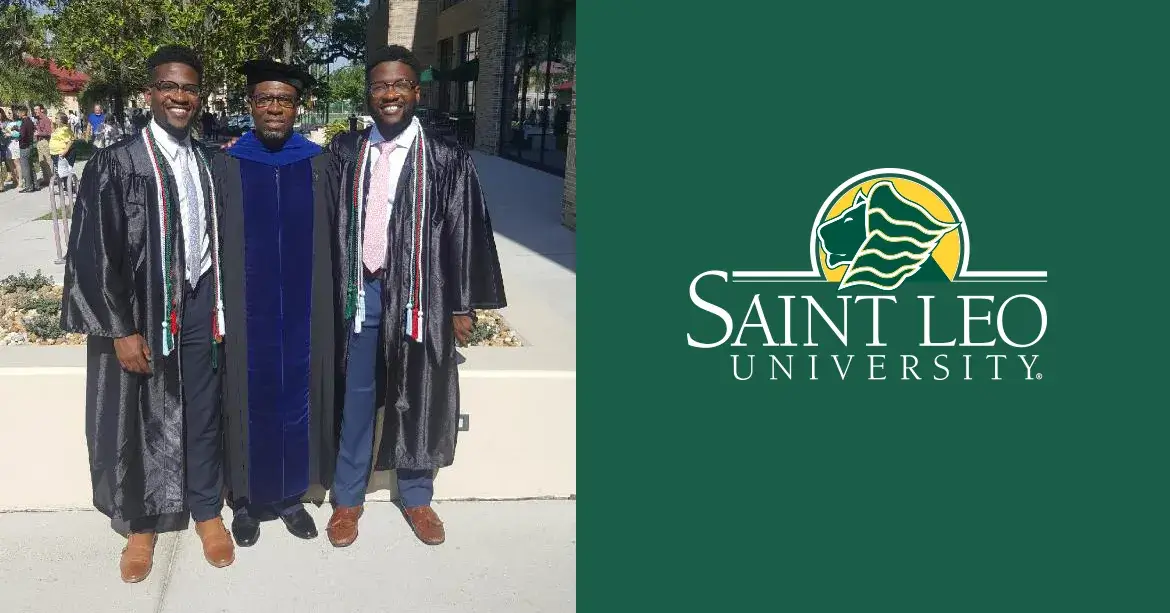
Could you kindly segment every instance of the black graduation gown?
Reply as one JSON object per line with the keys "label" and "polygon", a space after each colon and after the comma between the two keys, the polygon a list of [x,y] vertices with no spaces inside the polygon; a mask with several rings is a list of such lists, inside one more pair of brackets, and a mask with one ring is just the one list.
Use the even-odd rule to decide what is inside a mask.
{"label": "black graduation gown", "polygon": [[[424,128],[428,146],[430,221],[424,225],[424,273],[426,294],[423,343],[415,342],[404,334],[411,253],[409,206],[395,205],[388,228],[387,264],[381,328],[384,365],[385,413],[381,434],[381,445],[375,456],[375,469],[437,469],[453,464],[458,431],[459,397],[456,345],[451,315],[476,309],[499,309],[507,304],[491,222],[471,155],[459,146],[448,143]],[[352,280],[353,257],[346,248],[348,233],[355,221],[351,208],[351,195],[356,193],[355,170],[362,146],[368,139],[370,129],[339,134],[328,147],[338,163],[342,189],[334,247],[339,305],[346,305],[347,283]],[[412,149],[403,168],[395,202],[411,203],[416,183],[413,167],[416,150]],[[348,339],[355,323],[343,313],[344,325],[337,338]],[[341,343],[339,385],[343,386],[347,343]],[[368,177],[370,170],[368,162],[362,172]]]}
{"label": "black graduation gown", "polygon": [[[281,198],[252,203],[252,216],[245,216],[246,192],[255,196],[275,187],[275,179],[245,192],[242,182],[240,160],[222,152],[211,161],[223,208],[222,237],[225,315],[229,335],[225,342],[224,404],[225,480],[231,502],[271,503],[302,495],[312,484],[328,488],[332,482],[337,450],[336,349],[337,318],[331,252],[338,186],[336,168],[325,151],[299,164],[281,166]],[[290,173],[308,171],[313,176],[290,180]],[[306,193],[289,193],[293,187],[312,184]],[[270,379],[287,374],[288,380],[277,385]],[[292,249],[281,241],[296,242]]]}
{"label": "black graduation gown", "polygon": [[[161,326],[164,310],[160,255],[159,206],[155,175],[142,134],[98,151],[82,172],[73,212],[65,271],[60,325],[66,331],[87,334],[86,434],[95,508],[113,519],[127,521],[146,516],[186,512],[184,413],[180,382],[179,357],[182,331],[170,356],[164,356]],[[138,332],[143,335],[152,353],[151,377],[124,372],[117,359],[112,340]],[[178,263],[185,260],[180,217],[172,225]],[[166,163],[161,161],[170,202],[178,202],[176,183]],[[205,173],[200,173],[210,233],[213,201]],[[193,140],[193,145],[209,152],[208,148]]]}

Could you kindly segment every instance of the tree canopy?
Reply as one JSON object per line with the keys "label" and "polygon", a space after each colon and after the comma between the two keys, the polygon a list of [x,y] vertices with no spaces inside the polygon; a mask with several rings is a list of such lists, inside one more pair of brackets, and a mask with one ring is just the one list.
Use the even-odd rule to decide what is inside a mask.
{"label": "tree canopy", "polygon": [[141,91],[146,85],[145,59],[161,44],[183,44],[196,50],[204,64],[204,83],[212,88],[226,87],[229,95],[241,93],[245,79],[237,71],[242,62],[260,57],[307,64],[327,64],[343,56],[355,61],[363,57],[367,4],[362,0],[260,0],[250,3],[222,0],[46,0],[51,13],[48,24],[53,34],[52,53],[63,66],[82,69],[94,78],[94,87],[105,85],[119,97]]}
{"label": "tree canopy", "polygon": [[34,11],[35,4],[29,0],[0,0],[0,31],[5,33],[0,40],[0,101],[7,102],[54,104],[61,100],[56,80],[45,67],[33,66],[25,61],[26,56],[43,57],[46,51],[46,20]]}

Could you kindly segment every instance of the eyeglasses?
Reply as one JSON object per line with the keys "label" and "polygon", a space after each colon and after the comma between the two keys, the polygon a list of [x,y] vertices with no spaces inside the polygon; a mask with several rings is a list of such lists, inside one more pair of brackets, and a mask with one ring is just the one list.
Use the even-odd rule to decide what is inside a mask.
{"label": "eyeglasses", "polygon": [[277,103],[283,108],[289,109],[294,108],[297,102],[297,98],[286,96],[264,95],[254,96],[250,98],[254,106],[261,108],[269,108],[273,103]]}
{"label": "eyeglasses", "polygon": [[382,95],[391,89],[402,95],[407,95],[413,92],[417,85],[415,82],[407,79],[400,79],[392,82],[376,82],[369,85],[369,92],[375,95]]}
{"label": "eyeglasses", "polygon": [[181,85],[171,81],[158,81],[151,86],[164,94],[169,94],[176,93],[180,90],[185,93],[192,96],[199,96],[201,90],[199,85],[190,84],[186,85]]}

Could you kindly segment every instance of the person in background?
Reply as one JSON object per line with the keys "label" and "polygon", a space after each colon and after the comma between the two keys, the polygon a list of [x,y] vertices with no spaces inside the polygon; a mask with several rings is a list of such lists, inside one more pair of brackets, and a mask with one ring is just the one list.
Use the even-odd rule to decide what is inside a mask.
{"label": "person in background", "polygon": [[17,115],[14,107],[11,115],[5,117],[2,128],[6,142],[7,153],[5,162],[12,176],[13,188],[21,186],[19,156],[20,158],[19,133],[21,122]]}
{"label": "person in background", "polygon": [[105,115],[101,104],[94,104],[94,112],[87,117],[87,123],[86,127],[87,133],[87,140],[92,143],[97,136],[101,127],[105,122]]}
{"label": "person in background", "polygon": [[35,140],[36,125],[29,116],[26,108],[17,106],[15,110],[17,115],[20,119],[19,140],[19,155],[21,170],[21,188],[20,193],[26,193],[38,191],[34,172]]}
{"label": "person in background", "polygon": [[135,108],[132,114],[131,121],[132,131],[132,135],[136,136],[140,133],[142,129],[146,127],[149,122],[149,119],[141,108]]}
{"label": "person in background", "polygon": [[13,174],[13,168],[11,162],[8,143],[9,139],[7,127],[8,119],[6,112],[0,107],[0,192],[7,190],[7,174]]}
{"label": "person in background", "polygon": [[81,123],[80,119],[74,110],[69,110],[68,120],[68,124],[75,134],[79,133],[81,129]]}
{"label": "person in background", "polygon": [[201,131],[205,142],[211,142],[215,140],[215,117],[210,108],[201,115]]}
{"label": "person in background", "polygon": [[51,136],[48,147],[56,177],[63,180],[73,176],[73,163],[76,157],[73,145],[75,140],[73,130],[69,123],[69,117],[64,113],[60,113],[57,119],[58,123]]}
{"label": "person in background", "polygon": [[102,148],[112,145],[122,136],[122,132],[118,125],[116,120],[113,115],[106,114],[104,121],[99,128],[94,140],[95,147]]}
{"label": "person in background", "polygon": [[38,167],[41,177],[40,185],[45,186],[49,185],[53,173],[51,156],[49,152],[49,141],[54,128],[53,122],[44,106],[37,103],[34,108],[35,137],[36,141],[35,145],[36,151],[34,152],[35,158],[33,164]]}

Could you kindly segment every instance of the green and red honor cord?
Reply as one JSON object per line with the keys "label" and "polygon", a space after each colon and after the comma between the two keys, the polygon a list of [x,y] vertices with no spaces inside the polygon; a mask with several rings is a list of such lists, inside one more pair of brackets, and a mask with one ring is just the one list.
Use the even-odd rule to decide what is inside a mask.
{"label": "green and red honor cord", "polygon": [[[181,328],[178,316],[181,288],[184,271],[177,257],[174,238],[176,208],[177,204],[172,201],[166,188],[160,159],[161,153],[149,128],[142,131],[154,174],[159,206],[159,235],[161,239],[160,252],[164,311],[162,321],[162,347],[164,356],[170,355],[174,350]],[[219,236],[217,215],[212,214],[210,227],[212,270],[214,286],[214,311],[212,315],[212,343],[218,345],[222,343],[226,329],[222,293],[222,281],[219,257]],[[207,160],[202,151],[195,149],[196,154],[202,165],[201,170],[211,187],[209,197],[212,211],[216,211],[216,195]],[[217,351],[212,350],[213,365],[217,362]]]}
{"label": "green and red honor cord", "polygon": [[[413,168],[414,175],[409,280],[404,322],[407,336],[420,344],[423,339],[425,306],[423,273],[425,236],[427,213],[429,207],[427,178],[429,169],[426,152],[426,144],[423,130],[418,125]],[[359,152],[354,173],[350,207],[351,221],[348,239],[349,262],[348,283],[346,294],[346,317],[354,317],[354,333],[360,333],[365,316],[363,275],[362,248],[363,226],[362,203],[365,193],[365,166],[369,161],[370,140],[364,137],[359,145]]]}

